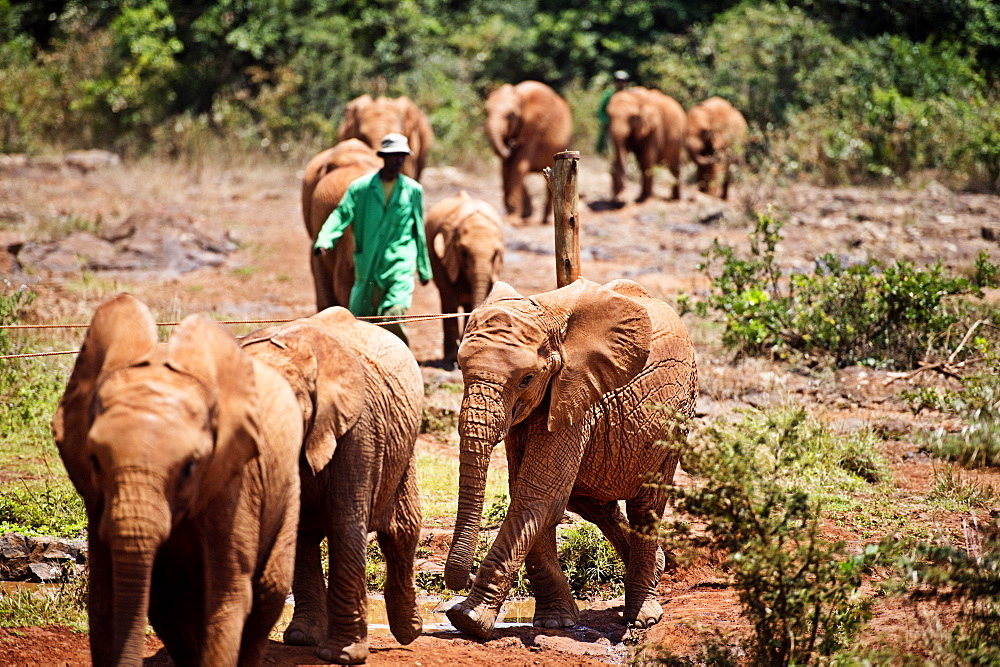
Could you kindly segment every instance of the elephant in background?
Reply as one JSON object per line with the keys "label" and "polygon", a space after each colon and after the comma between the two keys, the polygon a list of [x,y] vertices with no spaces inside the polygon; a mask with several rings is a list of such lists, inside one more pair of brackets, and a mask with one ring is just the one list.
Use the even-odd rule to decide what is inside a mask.
{"label": "elephant in background", "polygon": [[[303,217],[311,242],[315,241],[322,226],[331,213],[335,210],[351,182],[360,177],[378,171],[382,166],[383,162],[374,149],[358,139],[347,139],[317,154],[306,165],[302,186],[302,207]],[[318,312],[335,305],[347,306],[354,280],[354,247],[353,228],[349,227],[331,251],[321,256],[314,255],[310,244],[310,265],[312,270]]]}
{"label": "elephant in background", "polygon": [[731,176],[731,165],[742,161],[744,144],[748,127],[744,116],[726,100],[716,96],[708,99],[691,108],[687,115],[686,147],[689,155],[696,166],[698,187],[701,192],[727,199]]}
{"label": "elephant in background", "polygon": [[[494,151],[500,157],[505,210],[508,215],[520,216],[525,222],[532,215],[532,204],[524,183],[525,176],[530,172],[541,172],[544,168],[553,166],[555,154],[568,148],[572,130],[572,119],[570,109],[566,101],[547,85],[538,81],[528,80],[515,85],[505,84],[491,93],[486,100],[485,133]],[[551,216],[552,204],[551,192],[548,192],[542,222],[547,222]]]}
{"label": "elephant in background", "polygon": [[[460,447],[459,501],[454,536],[445,569],[446,584],[457,591],[472,586],[467,597],[446,613],[460,631],[486,639],[523,561],[536,602],[534,626],[552,628],[575,626],[579,613],[556,553],[556,528],[567,508],[599,526],[626,566],[624,622],[646,628],[658,621],[663,612],[652,595],[666,565],[662,549],[650,536],[667,503],[665,488],[648,484],[651,473],[670,483],[679,455],[663,444],[684,438],[683,420],[693,415],[698,391],[694,349],[687,331],[675,311],[630,280],[617,280],[602,286],[581,278],[566,287],[526,298],[499,281],[486,301],[472,313],[458,355],[465,386],[459,421]],[[500,439],[506,441],[511,502],[496,539],[473,580],[469,575],[479,536],[489,455]],[[626,500],[627,523],[617,501]],[[677,419],[656,408],[664,404]]]}
{"label": "elephant in background", "polygon": [[291,388],[276,371],[244,354],[225,328],[204,316],[189,316],[179,325],[166,345],[157,342],[157,326],[146,305],[124,293],[97,308],[53,422],[53,433],[70,478],[84,500],[88,518],[90,647],[94,665],[142,664],[147,617],[176,664],[232,665],[261,662],[270,630],[281,614],[292,579],[299,506],[298,460],[304,431]]}
{"label": "elephant in background", "polygon": [[[246,353],[274,367],[290,383],[298,399],[300,421],[305,423],[305,444],[300,462],[301,506],[293,589],[295,601],[294,616],[284,634],[285,643],[316,646],[319,658],[343,664],[363,663],[368,655],[367,623],[366,550],[369,532],[374,531],[387,564],[385,599],[391,632],[402,645],[412,642],[423,629],[414,585],[414,561],[421,523],[414,454],[414,447],[420,424],[423,395],[422,377],[413,355],[398,337],[378,326],[357,320],[348,310],[339,307],[324,310],[317,315],[253,332],[239,341]],[[320,542],[329,539],[328,586],[321,569]]]}
{"label": "elephant in background", "polygon": [[643,202],[653,195],[653,168],[659,164],[665,164],[675,179],[671,199],[680,199],[681,183],[681,163],[687,118],[683,108],[677,101],[657,90],[637,86],[614,93],[608,102],[607,113],[610,119],[609,129],[613,150],[612,173],[612,197],[617,202],[623,189],[628,153],[635,153],[641,172],[641,192],[636,202]]}
{"label": "elephant in background", "polygon": [[[497,280],[502,266],[504,248],[502,222],[499,212],[491,205],[481,200],[472,198],[463,190],[459,195],[442,200],[431,208],[425,221],[426,235],[434,280],[440,294],[442,313],[456,313],[460,307],[466,314],[483,302]],[[443,319],[444,357],[445,362],[454,362],[457,358],[458,345],[461,334],[458,319]]]}
{"label": "elephant in background", "polygon": [[350,101],[345,108],[345,117],[338,129],[338,141],[354,138],[359,139],[371,147],[377,149],[385,135],[395,132],[406,136],[412,153],[404,162],[403,173],[418,181],[426,164],[427,156],[432,146],[434,138],[433,130],[427,116],[407,97],[392,98],[381,96],[373,99],[370,95],[365,94]]}

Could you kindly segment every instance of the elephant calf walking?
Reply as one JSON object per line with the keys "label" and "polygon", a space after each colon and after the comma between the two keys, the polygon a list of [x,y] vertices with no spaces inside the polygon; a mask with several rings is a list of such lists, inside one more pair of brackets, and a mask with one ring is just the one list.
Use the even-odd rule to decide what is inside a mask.
{"label": "elephant calf walking", "polygon": [[[415,598],[414,563],[421,522],[414,455],[423,398],[422,378],[415,359],[401,339],[380,327],[359,321],[346,309],[335,306],[310,317],[255,332],[240,340],[245,352],[279,370],[295,391],[306,431],[300,468],[302,495],[294,581],[295,612],[284,637],[287,644],[316,645],[319,658],[343,664],[363,663],[368,657],[366,563],[368,533],[374,531],[387,564],[385,598],[391,632],[400,643],[409,644],[422,632],[422,622]],[[321,539],[329,540],[329,584],[323,580],[320,558]]]}
{"label": "elephant calf walking", "polygon": [[[603,286],[581,279],[565,287],[526,298],[499,281],[486,301],[472,313],[458,355],[465,385],[459,423],[461,453],[458,509],[454,537],[445,570],[446,584],[455,591],[471,587],[467,598],[446,613],[457,629],[479,637],[488,637],[517,570],[524,563],[536,602],[534,625],[542,627],[575,626],[579,612],[557,558],[555,528],[568,508],[600,527],[626,565],[624,622],[648,628],[663,614],[652,594],[664,568],[664,552],[648,535],[666,506],[666,489],[646,484],[651,473],[670,483],[678,461],[677,453],[661,444],[683,437],[683,420],[693,415],[697,394],[697,376],[693,344],[680,318],[666,303],[650,297],[637,283],[622,279]],[[473,580],[470,576],[472,559],[478,543],[489,455],[500,439],[506,441],[511,501],[498,535]],[[626,500],[628,526],[616,503]],[[657,405],[667,406],[679,420],[671,420]]]}

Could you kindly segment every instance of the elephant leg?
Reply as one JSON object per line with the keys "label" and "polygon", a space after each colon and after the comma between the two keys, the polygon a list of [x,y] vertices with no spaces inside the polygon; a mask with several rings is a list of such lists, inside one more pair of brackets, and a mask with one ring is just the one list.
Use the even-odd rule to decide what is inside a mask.
{"label": "elephant leg", "polygon": [[628,154],[624,147],[616,144],[614,147],[614,152],[611,175],[612,177],[612,199],[616,202],[620,200],[620,195],[624,188],[624,179],[626,171],[626,163]]}
{"label": "elephant leg", "polygon": [[517,181],[516,174],[516,158],[512,156],[502,161],[501,171],[504,196],[504,207],[506,215],[513,215],[521,206],[520,198],[522,194],[521,184]]}
{"label": "elephant leg", "polygon": [[162,564],[155,569],[152,580],[149,611],[150,624],[176,664],[196,664],[198,657],[203,651],[202,631],[205,625],[204,610],[204,595],[201,589],[202,571],[183,567],[182,559],[171,558],[162,560]]}
{"label": "elephant leg", "polygon": [[310,502],[303,502],[301,519],[296,541],[293,583],[294,608],[293,617],[283,636],[283,642],[292,645],[318,645],[327,634],[326,583],[323,577],[320,552],[320,544],[324,536],[314,517],[315,505]]}
{"label": "elephant leg", "polygon": [[640,203],[645,201],[651,197],[653,193],[653,185],[655,160],[652,154],[652,149],[646,148],[642,153],[637,155],[641,171],[641,189],[640,194],[636,201]]}
{"label": "elephant leg", "polygon": [[386,527],[377,531],[377,538],[387,566],[384,594],[390,630],[397,641],[405,645],[415,640],[422,631],[422,619],[416,600],[414,565],[416,550],[420,535],[421,515],[419,505],[415,466],[412,461],[402,481],[392,515]]}
{"label": "elephant leg", "polygon": [[262,665],[270,631],[281,615],[293,575],[298,523],[298,503],[293,501],[289,503],[280,529],[265,563],[263,572],[254,585],[254,605],[244,627],[240,653],[240,664]]}
{"label": "elephant leg", "polygon": [[546,195],[546,199],[545,208],[541,220],[541,224],[546,224],[553,220],[553,197],[551,188],[545,187]]}
{"label": "elephant leg", "polygon": [[731,174],[730,166],[728,162],[724,162],[722,168],[723,173],[721,191],[720,195],[721,199],[726,200],[728,199],[728,193],[730,184]]}
{"label": "elephant leg", "polygon": [[560,566],[556,549],[556,523],[539,532],[532,547],[525,558],[526,572],[536,601],[533,622],[534,627],[553,628],[566,628],[575,626],[579,620],[579,608],[573,597],[567,579]]}
{"label": "elephant leg", "polygon": [[336,298],[333,289],[331,273],[325,264],[323,258],[310,254],[310,262],[314,283],[316,298],[317,312],[321,311],[329,307],[337,304]]}
{"label": "elephant leg", "polygon": [[462,632],[483,638],[488,638],[495,624],[496,616],[512,585],[514,577],[541,534],[555,526],[562,517],[579,467],[579,459],[574,464],[566,459],[562,441],[537,442],[532,443],[537,449],[529,455],[525,455],[517,466],[511,466],[512,454],[508,451],[509,473],[511,477],[511,504],[492,547],[480,566],[467,598],[447,611],[448,619]]}
{"label": "elephant leg", "polygon": [[365,572],[367,540],[367,517],[358,509],[358,515],[352,518],[331,519],[327,525],[329,556],[328,564],[329,580],[326,599],[327,613],[327,636],[319,645],[316,654],[322,659],[340,664],[359,664],[366,661],[369,649],[367,635],[368,604]]}
{"label": "elephant leg", "polygon": [[609,541],[621,560],[627,567],[630,555],[629,551],[630,547],[628,525],[626,517],[621,512],[617,501],[602,502],[586,496],[577,495],[570,498],[568,505],[568,509],[578,514],[584,519],[596,525]]}
{"label": "elephant leg", "polygon": [[670,172],[674,178],[674,184],[672,188],[671,200],[679,200],[681,197],[681,151],[678,149],[673,151],[668,158],[667,165]]}
{"label": "elephant leg", "polygon": [[529,221],[533,213],[533,207],[532,202],[526,183],[526,178],[528,170],[525,168],[520,170],[519,176],[519,180],[521,184],[521,216],[524,221]]}
{"label": "elephant leg", "polygon": [[[666,494],[664,489],[644,489],[637,497],[626,501],[626,509],[631,530],[629,534],[629,559],[626,563],[625,598],[623,621],[627,624],[642,628],[652,627],[662,616],[662,608],[653,595],[665,568],[665,555],[655,537],[656,525],[666,506]],[[673,471],[671,467],[670,474],[664,479],[671,479]]]}
{"label": "elephant leg", "polygon": [[113,607],[111,561],[110,552],[107,544],[96,537],[98,528],[96,520],[91,520],[87,529],[91,538],[88,545],[88,560],[89,582],[88,595],[89,637],[93,665],[114,664],[113,648]]}
{"label": "elephant leg", "polygon": [[[460,339],[459,324],[458,318],[447,318],[442,320],[443,334],[443,361],[454,363],[457,359],[457,353]],[[450,293],[446,294],[454,289],[454,286],[447,286],[441,292],[442,313],[447,314],[456,313],[459,307],[458,300]],[[470,312],[467,308],[466,312]]]}

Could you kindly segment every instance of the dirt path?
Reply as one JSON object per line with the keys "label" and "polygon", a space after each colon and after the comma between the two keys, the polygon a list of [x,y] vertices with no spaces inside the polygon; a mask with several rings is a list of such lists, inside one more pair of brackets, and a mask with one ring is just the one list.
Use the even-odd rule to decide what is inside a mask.
{"label": "dirt path", "polygon": [[[312,314],[314,302],[307,259],[309,248],[299,209],[299,175],[294,166],[252,165],[194,169],[153,162],[83,173],[64,167],[8,166],[0,179],[0,269],[9,280],[29,283],[39,294],[34,312],[39,322],[88,323],[94,308],[114,291],[129,291],[148,303],[156,315],[173,321],[193,312],[207,312],[225,319],[282,319]],[[941,259],[948,268],[967,269],[983,249],[1000,262],[1000,197],[951,193],[933,181],[916,190],[824,189],[808,186],[738,185],[729,204],[703,196],[688,186],[680,203],[660,200],[614,208],[604,201],[611,185],[605,161],[586,156],[581,164],[582,275],[599,283],[624,276],[638,281],[654,295],[673,303],[680,290],[697,295],[708,287],[697,266],[714,239],[741,247],[752,224],[744,211],[769,207],[785,224],[780,253],[783,266],[809,270],[818,256],[831,251],[846,260],[907,258],[919,264]],[[605,601],[584,612],[580,629],[540,632],[526,625],[502,630],[489,642],[475,642],[451,632],[430,631],[405,648],[386,635],[373,635],[370,664],[454,665],[458,664],[567,665],[618,663],[643,644],[663,644],[679,655],[692,651],[699,625],[730,630],[741,627],[736,596],[712,567],[702,565],[664,578],[657,591],[666,617],[650,631],[628,632],[616,622],[622,601]],[[714,413],[764,396],[805,402],[834,422],[871,424],[903,419],[908,433],[927,427],[885,397],[851,396],[861,384],[847,377],[822,390],[782,368],[754,361],[736,368],[696,330],[704,410]],[[160,231],[159,248],[175,248],[180,260],[222,256],[218,263],[193,270],[141,266],[82,272],[44,244],[45,230],[70,225],[85,229],[89,220],[105,230],[130,225]],[[526,295],[555,288],[551,225],[508,226],[503,279]],[[88,661],[87,637],[62,628],[27,628],[0,632],[0,663],[75,664]],[[428,169],[424,179],[427,207],[462,190],[500,206],[499,175],[491,171],[477,175],[441,167]],[[927,457],[911,456],[914,448],[905,435],[887,445],[903,493],[922,493],[930,482]],[[440,322],[419,322],[409,326],[414,354],[430,375],[442,350]],[[311,651],[272,643],[266,656],[269,664],[316,664]],[[433,284],[417,288],[411,313],[439,313],[440,303]],[[906,632],[908,611],[880,611],[884,632]],[[72,261],[90,241],[81,235],[61,244]],[[20,249],[19,257],[44,258],[19,268],[2,252],[5,247]],[[165,655],[155,638],[149,638],[150,663],[162,665]],[[542,179],[536,175],[528,186],[541,204]],[[78,347],[83,331],[66,334],[67,349]],[[625,194],[634,199],[639,187],[632,182]]]}

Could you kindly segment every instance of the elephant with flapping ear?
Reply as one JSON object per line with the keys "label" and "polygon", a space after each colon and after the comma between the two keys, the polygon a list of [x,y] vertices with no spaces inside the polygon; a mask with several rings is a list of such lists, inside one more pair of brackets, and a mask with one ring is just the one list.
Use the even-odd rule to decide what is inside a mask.
{"label": "elephant with flapping ear", "polygon": [[90,647],[94,665],[142,664],[147,617],[176,664],[232,665],[261,663],[269,632],[282,610],[292,579],[298,512],[299,482],[297,464],[304,430],[290,386],[275,370],[247,356],[223,327],[204,316],[186,317],[166,343],[157,343],[156,324],[147,306],[133,297],[121,294],[97,308],[53,422],[55,440],[71,480],[83,498],[88,516]]}
{"label": "elephant with flapping ear", "polygon": [[[358,320],[345,308],[332,307],[310,317],[256,331],[239,340],[245,352],[275,368],[294,388],[306,434],[300,466],[302,495],[294,581],[295,614],[284,634],[285,643],[316,646],[319,658],[347,665],[363,662],[368,658],[366,569],[366,550],[369,532],[375,532],[386,563],[385,599],[390,629],[400,643],[410,644],[423,630],[414,585],[414,562],[421,521],[414,455],[423,399],[423,381],[413,354],[399,338],[380,327]],[[328,544],[328,581],[324,580],[320,559],[320,542],[326,537]]]}
{"label": "elephant with flapping ear", "polygon": [[[459,421],[460,447],[459,502],[454,535],[445,570],[446,584],[454,590],[470,589],[467,597],[446,613],[457,629],[478,637],[488,637],[517,571],[523,562],[536,601],[534,625],[551,628],[574,626],[579,613],[556,552],[556,527],[567,508],[597,525],[613,546],[626,567],[624,622],[646,628],[659,620],[663,612],[652,595],[665,566],[664,552],[650,535],[667,502],[665,486],[649,484],[651,474],[669,484],[679,459],[669,444],[684,436],[684,420],[693,414],[697,395],[697,376],[693,346],[686,329],[674,310],[630,280],[617,280],[602,286],[581,278],[566,287],[525,298],[504,282],[497,283],[487,300],[472,313],[458,354],[465,387]],[[495,541],[473,578],[471,567],[479,536],[488,463],[493,446],[505,440],[509,469],[510,505]],[[618,500],[625,500],[627,519],[619,510]]]}

